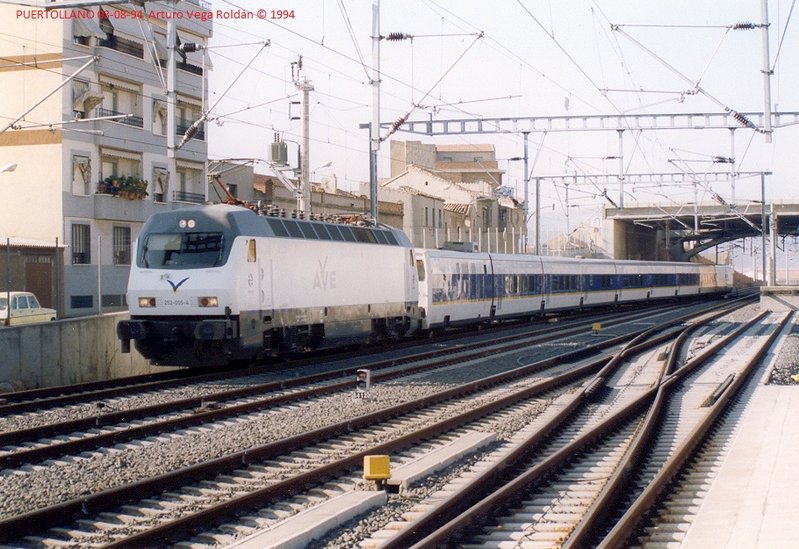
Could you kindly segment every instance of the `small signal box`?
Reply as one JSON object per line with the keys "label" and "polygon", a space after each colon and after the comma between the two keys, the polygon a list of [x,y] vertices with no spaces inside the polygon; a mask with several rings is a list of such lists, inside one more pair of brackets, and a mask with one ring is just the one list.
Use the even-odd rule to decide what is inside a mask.
{"label": "small signal box", "polygon": [[375,481],[378,487],[382,487],[389,478],[391,478],[390,467],[390,457],[387,455],[368,455],[364,457],[364,468],[363,479],[370,481]]}
{"label": "small signal box", "polygon": [[355,398],[365,398],[370,388],[371,384],[371,370],[367,369],[358,369],[356,372],[356,381]]}
{"label": "small signal box", "polygon": [[599,323],[593,323],[592,326],[592,333],[593,331],[594,335],[598,335],[600,332],[602,328],[601,324]]}

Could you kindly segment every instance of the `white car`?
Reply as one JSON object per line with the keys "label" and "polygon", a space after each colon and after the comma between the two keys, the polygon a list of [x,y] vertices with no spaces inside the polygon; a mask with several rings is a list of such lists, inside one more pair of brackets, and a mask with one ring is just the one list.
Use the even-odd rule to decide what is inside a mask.
{"label": "white car", "polygon": [[[51,321],[56,319],[56,310],[48,308],[41,307],[38,300],[35,295],[29,292],[11,291],[13,292],[0,292],[0,326],[27,324]],[[9,311],[8,302],[10,296],[11,308],[10,324],[8,321],[8,315]]]}

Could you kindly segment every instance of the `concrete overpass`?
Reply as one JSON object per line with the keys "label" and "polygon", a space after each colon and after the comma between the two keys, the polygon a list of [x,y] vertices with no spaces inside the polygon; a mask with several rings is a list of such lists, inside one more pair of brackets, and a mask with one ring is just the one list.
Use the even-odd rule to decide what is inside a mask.
{"label": "concrete overpass", "polygon": [[663,260],[687,261],[692,256],[723,243],[747,237],[761,237],[772,232],[779,235],[799,235],[799,203],[768,203],[764,209],[762,203],[752,203],[732,205],[722,202],[713,204],[653,205],[620,208],[608,207],[605,211],[605,218],[613,223],[614,257],[622,259]]}

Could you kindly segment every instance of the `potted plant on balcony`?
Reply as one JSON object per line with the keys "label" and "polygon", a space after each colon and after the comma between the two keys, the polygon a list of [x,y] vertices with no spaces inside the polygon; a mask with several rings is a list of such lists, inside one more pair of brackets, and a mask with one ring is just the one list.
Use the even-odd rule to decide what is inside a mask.
{"label": "potted plant on balcony", "polygon": [[126,176],[108,176],[98,184],[98,193],[103,194],[108,194],[132,200],[141,200],[148,196],[147,187],[148,189],[148,182],[138,177]]}
{"label": "potted plant on balcony", "polygon": [[148,182],[140,178],[132,177],[127,177],[125,181],[125,187],[127,191],[129,200],[141,200],[148,196],[147,187],[148,189]]}
{"label": "potted plant on balcony", "polygon": [[110,176],[105,178],[98,182],[98,186],[97,191],[98,194],[105,194],[114,196],[118,194],[119,186],[116,182],[114,177]]}

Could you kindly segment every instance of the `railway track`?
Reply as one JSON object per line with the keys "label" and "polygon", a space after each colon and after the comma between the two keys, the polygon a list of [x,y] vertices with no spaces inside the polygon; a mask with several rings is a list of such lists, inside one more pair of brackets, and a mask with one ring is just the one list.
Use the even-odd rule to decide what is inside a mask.
{"label": "railway track", "polygon": [[[609,359],[605,357],[589,361],[579,369],[561,373],[547,372],[521,382],[518,378],[554,364],[541,362],[515,372],[515,382],[497,377],[455,387],[432,399],[426,397],[336,425],[206,462],[151,479],[126,485],[5,520],[0,525],[0,532],[16,532],[18,536],[41,533],[71,515],[78,519],[77,524],[25,539],[24,543],[31,545],[69,543],[110,543],[117,539],[123,544],[147,544],[166,539],[176,539],[195,528],[247,510],[256,502],[266,501],[304,490],[309,483],[317,485],[317,493],[307,497],[309,502],[327,495],[323,479],[345,474],[359,465],[365,453],[394,452],[413,444],[493,414],[508,414],[506,409],[520,399],[528,399],[562,387],[584,382],[585,376],[600,369]],[[314,470],[283,478],[286,474],[341,455],[346,457],[321,464]],[[375,429],[377,424],[381,427],[376,440],[363,434],[355,436],[356,429]],[[446,402],[466,393],[481,403]],[[399,434],[426,423],[430,426],[409,434]],[[510,389],[508,384],[528,384],[520,391]],[[134,506],[120,507],[120,502],[138,501]],[[526,409],[517,413],[529,416],[533,411]],[[429,418],[438,418],[442,413],[448,418],[438,421]],[[289,405],[303,407],[302,402]],[[556,398],[551,394],[540,398]],[[384,424],[395,420],[396,425]]]}
{"label": "railway track", "polygon": [[[241,379],[245,380],[260,373],[291,378],[296,377],[296,372],[306,370],[307,365],[319,370],[319,356],[311,355],[307,357],[296,358],[284,366],[273,364],[235,369],[226,368],[182,369],[110,380],[12,392],[0,394],[0,418],[31,412],[41,413],[50,409],[87,404],[94,406],[113,400],[115,405],[121,405],[116,399],[128,399],[135,395],[145,394],[185,387],[190,384],[203,384],[224,383]],[[569,315],[561,326],[584,326],[596,322],[612,322],[616,319],[633,314],[644,315],[646,310],[663,310],[662,305],[646,307],[637,307],[637,313],[632,313],[627,309],[602,314],[588,313]],[[427,340],[410,340],[393,346],[393,349],[413,355],[418,347],[428,344]],[[367,348],[365,353],[334,353],[334,357],[338,356],[343,360],[360,359],[374,353],[374,348]],[[534,333],[538,331],[546,333],[554,330],[545,323],[522,324],[522,329]],[[463,332],[437,336],[436,341],[445,343],[463,338]],[[505,325],[489,325],[480,331],[501,333],[506,330]],[[94,417],[100,410],[91,408],[83,413]],[[332,366],[334,376],[342,369]],[[509,324],[511,330],[516,329],[519,323]],[[678,309],[677,304],[665,309]],[[330,358],[330,351],[322,355]],[[0,423],[0,430],[6,430]]]}
{"label": "railway track", "polygon": [[[631,400],[618,395],[619,379],[606,382],[617,410],[569,441],[568,431],[558,431],[558,438],[566,437],[549,450],[539,448],[539,457],[518,467],[519,473],[498,489],[459,489],[450,498],[437,501],[435,506],[383,547],[431,546],[457,544],[464,547],[501,547],[509,544],[521,547],[570,547],[599,546],[609,548],[623,546],[645,510],[664,489],[695,446],[699,432],[706,432],[721,408],[715,405],[729,398],[736,384],[718,383],[731,375],[742,380],[773,342],[787,320],[778,322],[773,317],[764,323],[762,316],[706,349],[674,372],[667,366],[661,370],[661,380]],[[622,493],[642,494],[606,538],[595,534],[615,511]],[[721,362],[722,368],[701,367],[718,351],[729,344],[736,347],[726,350],[746,358],[736,363]],[[571,413],[571,425],[585,415],[591,423],[592,405],[579,415]],[[634,487],[627,481],[632,469],[638,468]],[[771,333],[753,343],[759,329]],[[647,466],[637,465],[645,457]],[[697,406],[712,401],[709,407]],[[593,384],[585,390],[592,393]]]}
{"label": "railway track", "polygon": [[[45,424],[0,433],[0,469],[13,467],[129,441],[236,417],[290,403],[352,389],[356,369],[365,368],[375,371],[374,381],[384,381],[446,366],[453,361],[465,361],[512,350],[524,346],[538,345],[571,336],[586,336],[590,324],[579,322],[570,326],[539,329],[534,336],[524,332],[495,338],[490,346],[484,341],[438,349],[340,369],[333,368],[322,373],[259,383],[254,375],[246,378],[245,386],[221,391],[206,390],[204,395],[172,400],[157,404],[93,414],[71,420]],[[641,313],[607,320],[606,327],[620,326],[652,314]]]}

